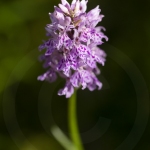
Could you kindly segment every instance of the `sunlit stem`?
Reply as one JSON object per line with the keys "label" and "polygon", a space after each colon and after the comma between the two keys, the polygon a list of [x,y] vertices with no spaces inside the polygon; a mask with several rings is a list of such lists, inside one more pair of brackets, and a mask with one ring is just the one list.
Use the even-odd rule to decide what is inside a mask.
{"label": "sunlit stem", "polygon": [[69,130],[72,141],[74,144],[77,150],[83,150],[83,148],[81,140],[79,133],[78,125],[77,121],[76,106],[76,95],[77,91],[75,90],[74,94],[72,96],[69,100],[68,107],[68,114],[69,126]]}

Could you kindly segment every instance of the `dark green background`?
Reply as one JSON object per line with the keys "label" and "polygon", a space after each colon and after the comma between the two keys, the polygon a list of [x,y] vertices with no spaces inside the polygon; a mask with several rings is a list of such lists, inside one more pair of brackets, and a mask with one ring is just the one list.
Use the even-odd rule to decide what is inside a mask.
{"label": "dark green background", "polygon": [[[79,125],[84,143],[85,150],[150,150],[150,123],[148,122],[149,110],[148,90],[150,81],[150,1],[146,0],[141,1],[137,0],[89,0],[88,7],[88,11],[99,4],[105,17],[100,24],[107,29],[106,34],[110,39],[102,47],[108,55],[106,65],[101,67],[101,74],[99,78],[103,83],[103,89],[100,91],[89,92],[88,90],[78,90],[78,109],[77,107]],[[24,0],[1,0],[0,3],[0,96],[1,100],[0,107],[0,150],[36,150],[64,150],[50,133],[50,128],[54,123],[58,126],[68,135],[67,118],[67,105],[68,101],[63,97],[56,96],[58,89],[64,85],[64,81],[60,79],[56,82],[51,84],[37,81],[37,76],[41,74],[45,71],[38,59],[39,54],[38,47],[46,37],[44,28],[46,24],[50,23],[48,12],[53,12],[53,6],[58,4],[60,1],[48,0],[34,0],[30,1]]]}

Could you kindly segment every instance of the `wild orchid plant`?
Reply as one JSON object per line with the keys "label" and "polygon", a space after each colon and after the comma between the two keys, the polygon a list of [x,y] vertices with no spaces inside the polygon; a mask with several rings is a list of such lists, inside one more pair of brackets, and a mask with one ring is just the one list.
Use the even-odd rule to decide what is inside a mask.
{"label": "wild orchid plant", "polygon": [[100,70],[97,66],[97,63],[104,65],[106,56],[105,52],[98,47],[99,45],[103,44],[103,39],[108,40],[107,36],[104,35],[103,30],[105,31],[105,28],[100,26],[96,27],[97,24],[101,21],[104,16],[100,14],[100,10],[98,6],[87,13],[86,14],[87,4],[88,1],[84,0],[81,1],[77,0],[72,1],[71,5],[65,0],[61,0],[62,4],[57,5],[60,7],[54,6],[54,12],[49,14],[52,23],[46,26],[47,35],[49,39],[39,46],[39,50],[46,49],[45,54],[41,55],[40,60],[44,62],[44,68],[49,68],[44,74],[39,76],[38,79],[42,81],[46,80],[50,82],[54,82],[57,78],[58,75],[66,80],[65,88],[58,90],[58,95],[64,95],[68,98],[70,98],[74,92],[75,88],[82,86],[82,89],[88,88],[91,92],[97,88],[101,90],[102,84],[97,78],[96,75],[100,74]]}

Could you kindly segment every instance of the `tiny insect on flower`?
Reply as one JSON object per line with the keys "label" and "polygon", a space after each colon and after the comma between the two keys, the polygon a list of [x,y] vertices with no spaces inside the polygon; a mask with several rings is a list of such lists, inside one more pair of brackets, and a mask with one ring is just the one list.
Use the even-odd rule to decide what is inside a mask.
{"label": "tiny insect on flower", "polygon": [[97,24],[101,21],[104,16],[100,14],[99,6],[86,13],[87,5],[88,1],[84,0],[81,1],[77,0],[72,1],[71,5],[65,0],[61,0],[62,4],[57,5],[60,7],[55,6],[54,9],[55,9],[53,13],[49,13],[50,18],[52,23],[46,26],[47,36],[50,38],[38,47],[40,51],[46,49],[45,53],[40,57],[43,62],[44,60],[44,67],[49,69],[44,74],[39,76],[37,80],[46,80],[50,82],[54,82],[57,78],[58,75],[66,80],[65,88],[58,90],[58,95],[65,95],[68,99],[74,92],[74,88],[78,88],[82,85],[82,89],[88,88],[91,92],[97,88],[101,90],[102,84],[96,77],[100,72],[99,68],[97,67],[97,63],[104,65],[106,56],[105,52],[98,47],[99,45],[103,44],[103,39],[108,40],[107,36],[102,32],[106,28],[102,27],[97,27]]}

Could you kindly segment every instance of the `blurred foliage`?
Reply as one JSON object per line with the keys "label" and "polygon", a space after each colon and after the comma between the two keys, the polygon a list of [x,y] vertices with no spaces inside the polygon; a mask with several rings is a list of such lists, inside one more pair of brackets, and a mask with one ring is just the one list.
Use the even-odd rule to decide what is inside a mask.
{"label": "blurred foliage", "polygon": [[[67,100],[63,97],[56,96],[58,89],[63,86],[63,81],[59,80],[51,84],[37,81],[37,76],[45,71],[38,59],[39,54],[38,47],[45,38],[45,25],[50,23],[48,13],[53,11],[53,6],[58,4],[59,0],[34,0],[30,1],[22,0],[0,0],[0,80],[0,95],[1,99],[0,108],[0,150],[46,150],[50,149],[55,150],[59,150],[63,149],[50,133],[50,128],[55,122],[68,136],[67,115]],[[141,116],[135,132],[135,137],[130,141],[131,145],[141,133],[142,127],[142,123],[147,120],[148,112],[149,102],[145,101],[147,91],[141,89],[140,86],[144,81],[149,89],[150,77],[150,58],[150,41],[150,1],[146,0],[142,1],[128,0],[114,0],[96,1],[89,0],[88,7],[88,11],[99,4],[105,17],[102,22],[101,25],[106,27],[107,31],[106,34],[109,38],[109,42],[102,46],[108,55],[105,67],[100,67],[102,71],[99,77],[103,83],[103,89],[100,91],[89,92],[88,90],[78,90],[78,119],[80,128],[83,138],[85,150],[114,150],[125,141],[133,128],[137,115]],[[149,121],[144,128],[145,130],[140,139],[134,146],[133,150],[150,150],[149,138],[150,130]],[[106,123],[102,122],[98,123],[100,117],[107,119],[111,121],[109,127],[103,135],[97,138],[94,138],[99,132],[102,133],[104,128],[100,127]],[[134,88],[138,88],[141,98],[140,105],[140,114],[137,114],[137,94]],[[131,62],[139,69],[139,74],[130,69],[132,65]],[[138,75],[143,76],[143,81],[138,81]],[[94,135],[92,130],[95,124],[97,129]],[[129,71],[133,76],[132,80],[128,73]],[[125,55],[130,59],[123,59]],[[85,135],[91,130],[87,137]],[[123,55],[117,52],[118,49]],[[125,66],[126,70],[121,65]],[[135,79],[136,83],[132,81]]]}

